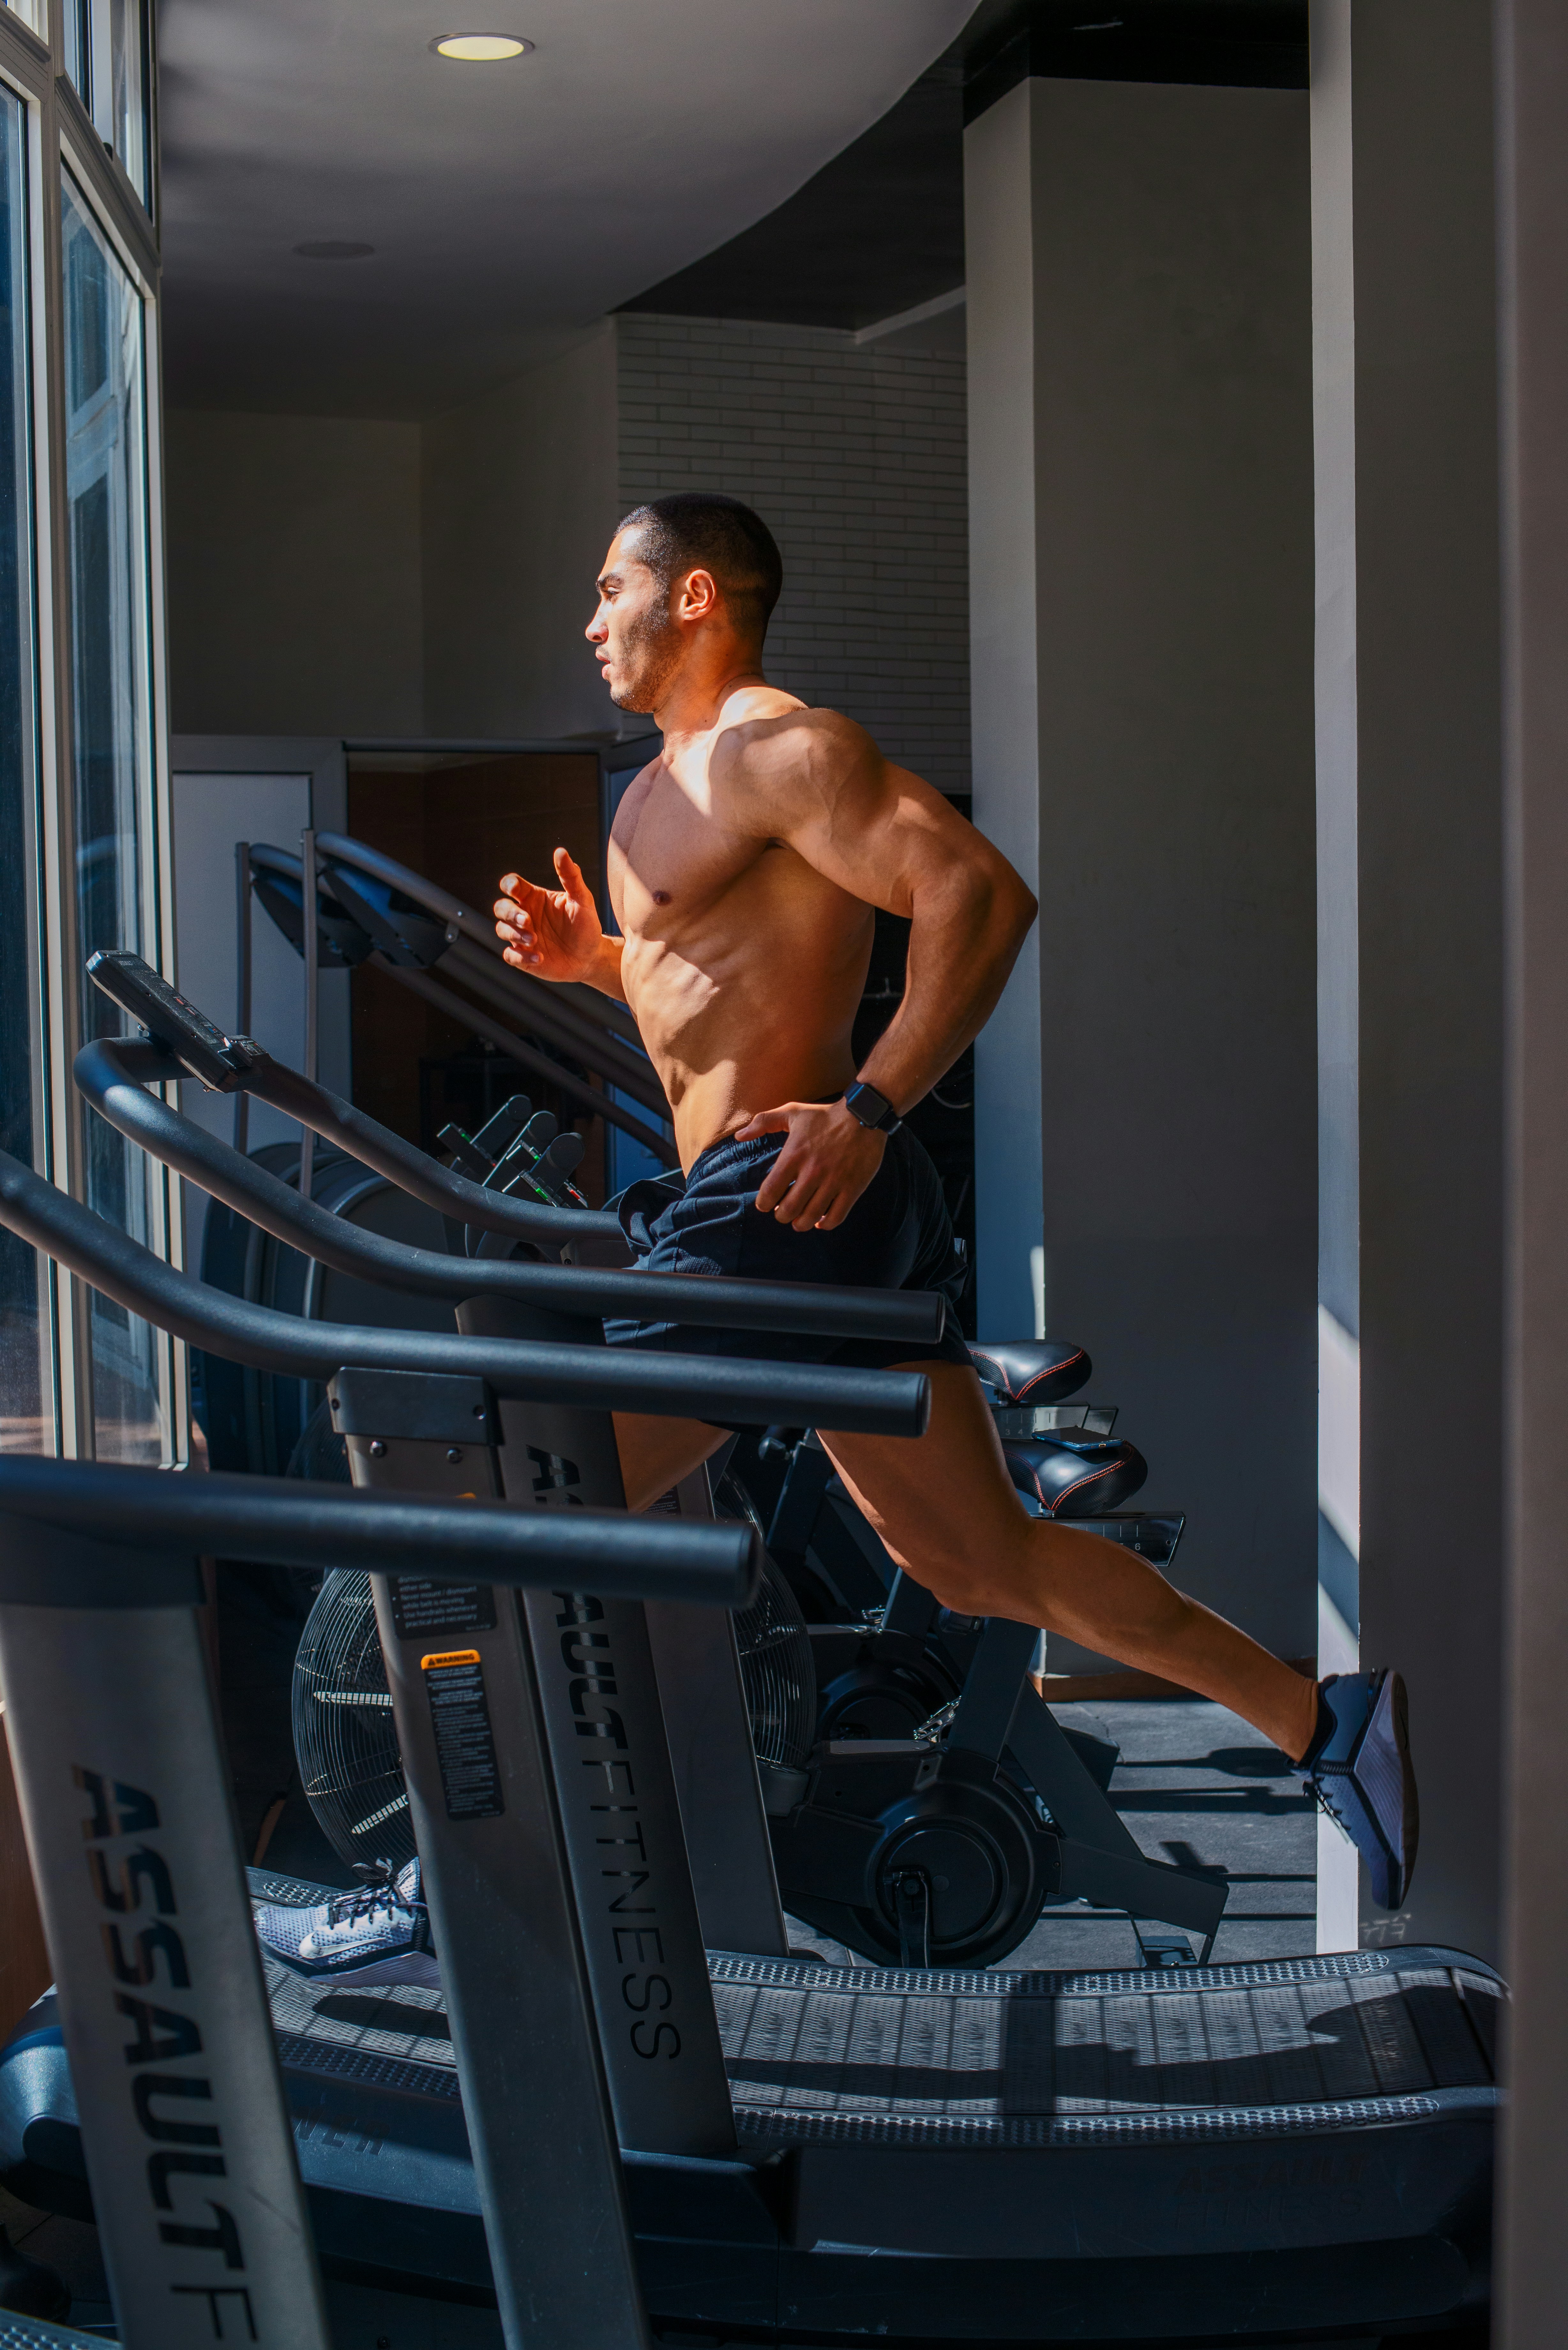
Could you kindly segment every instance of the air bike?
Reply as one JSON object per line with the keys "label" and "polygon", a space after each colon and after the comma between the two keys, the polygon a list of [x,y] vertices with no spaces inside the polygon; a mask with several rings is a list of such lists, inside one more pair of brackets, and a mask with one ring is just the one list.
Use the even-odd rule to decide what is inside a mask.
{"label": "air bike", "polygon": [[[273,2019],[316,2238],[327,2269],[455,2299],[494,2289],[507,2340],[598,2343],[1282,2341],[1352,2326],[1389,2335],[1474,2322],[1485,2304],[1497,1977],[1457,1951],[1397,1950],[1243,1965],[1075,1976],[956,1966],[835,1968],[786,1949],[774,1853],[725,1617],[630,1599],[572,1602],[529,1594],[504,1625],[377,1607],[416,1831],[433,1889],[438,1845],[483,1832],[497,1859],[434,1915],[443,1990],[388,1989],[373,2012],[269,1962]],[[542,1503],[557,1523],[571,1495],[612,1509],[620,1498],[607,1410],[668,1409],[722,1421],[919,1430],[921,1382],[908,1377],[609,1353],[585,1342],[597,1315],[626,1308],[627,1275],[562,1263],[460,1263],[459,1337],[304,1324],[205,1293],[16,1168],[0,1183],[4,1220],[134,1309],[203,1346],[330,1384],[357,1481]],[[594,2249],[630,2239],[636,2272],[609,2262],[601,2304],[571,2326],[517,2331],[483,2163],[468,2163],[492,2123],[535,2147],[575,2143],[581,2121],[543,2073],[524,2095],[463,2076],[437,2034],[445,2007],[499,2019],[532,1993],[520,1933],[540,1861],[508,1828],[449,1819],[421,1675],[475,1652],[496,1739],[534,1684],[582,1944],[584,2012],[600,2050],[620,2156],[608,2194],[503,2205],[505,2225]],[[1095,1783],[1068,1747],[1034,1769],[1021,1731],[1021,1627],[985,1626],[923,1784],[898,1778],[886,1808],[840,1806],[845,1883],[893,1933],[940,1924],[939,1876],[922,1798],[941,1790],[940,1834],[979,1853],[1011,1801],[1031,1811],[1047,1867],[1098,1864],[1063,1813]],[[592,1239],[581,1212],[546,1231],[528,1208],[429,1161],[207,1024],[120,958],[100,978],[149,1029],[149,1043],[93,1046],[79,1066],[85,1091],[136,1139],[261,1222],[277,1213],[296,1247],[335,1250],[285,1185],[278,1201],[175,1129],[147,1086],[186,1073],[223,1087],[245,1081],[449,1212],[538,1248]],[[44,2007],[0,2066],[0,2130],[23,2192],[66,2207],[77,2168],[67,2070]],[[708,1281],[680,1316],[845,1314],[858,1333],[903,1336],[922,1301]],[[383,1262],[375,1278],[412,1291],[442,1258]],[[654,1276],[634,1275],[639,1311],[652,1306]],[[252,1877],[258,1896],[286,1900],[287,1885]]]}

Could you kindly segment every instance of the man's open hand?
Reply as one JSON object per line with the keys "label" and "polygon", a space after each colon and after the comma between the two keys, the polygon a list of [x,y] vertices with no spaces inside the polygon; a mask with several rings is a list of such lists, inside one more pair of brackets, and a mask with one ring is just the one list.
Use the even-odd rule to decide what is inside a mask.
{"label": "man's open hand", "polygon": [[772,1132],[787,1131],[788,1139],[758,1191],[755,1206],[800,1232],[837,1228],[878,1171],[886,1147],[886,1136],[859,1123],[841,1100],[831,1104],[790,1103],[759,1114],[735,1133],[734,1139],[752,1139]]}
{"label": "man's open hand", "polygon": [[504,894],[493,906],[496,931],[504,945],[504,960],[514,967],[553,981],[587,980],[597,966],[603,932],[597,910],[579,867],[563,847],[553,852],[559,889],[542,889],[514,872],[503,876],[499,886]]}

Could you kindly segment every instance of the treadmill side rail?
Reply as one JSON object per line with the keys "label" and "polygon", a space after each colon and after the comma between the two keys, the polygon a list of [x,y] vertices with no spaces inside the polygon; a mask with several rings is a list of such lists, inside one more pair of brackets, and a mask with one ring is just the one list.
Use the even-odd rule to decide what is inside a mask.
{"label": "treadmill side rail", "polygon": [[190,1606],[97,1608],[0,1606],[0,1665],[10,1738],[81,2119],[82,2142],[117,2316],[127,2350],[203,2350],[220,2337],[290,2350],[330,2350],[327,2317],[283,2091],[196,1619]]}

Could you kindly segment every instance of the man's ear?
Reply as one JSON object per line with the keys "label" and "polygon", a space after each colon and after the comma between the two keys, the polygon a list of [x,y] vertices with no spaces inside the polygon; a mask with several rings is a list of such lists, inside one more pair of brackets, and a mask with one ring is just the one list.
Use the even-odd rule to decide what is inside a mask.
{"label": "man's ear", "polygon": [[683,576],[672,599],[672,616],[680,620],[695,622],[713,617],[719,610],[722,599],[717,583],[711,572],[699,567]]}

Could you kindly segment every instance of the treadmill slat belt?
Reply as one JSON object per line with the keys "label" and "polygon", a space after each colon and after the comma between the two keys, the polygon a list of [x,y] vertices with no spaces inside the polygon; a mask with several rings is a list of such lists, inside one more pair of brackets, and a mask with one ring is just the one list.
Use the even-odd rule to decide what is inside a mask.
{"label": "treadmill slat belt", "polygon": [[[1424,2118],[1490,2100],[1501,1983],[1457,1953],[1415,1948],[1217,1967],[1082,1974],[828,1967],[814,1960],[710,1953],[715,2002],[742,2140],[750,2145],[802,2139],[1029,2145],[1095,2138],[1249,2137]],[[285,2069],[452,2101],[459,2092],[441,1992],[417,1984],[366,1985],[306,1979],[268,1960],[268,1984]],[[289,1880],[273,1879],[267,1896],[289,1898]]]}

